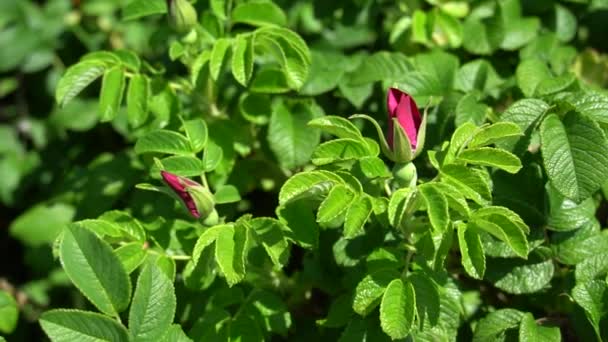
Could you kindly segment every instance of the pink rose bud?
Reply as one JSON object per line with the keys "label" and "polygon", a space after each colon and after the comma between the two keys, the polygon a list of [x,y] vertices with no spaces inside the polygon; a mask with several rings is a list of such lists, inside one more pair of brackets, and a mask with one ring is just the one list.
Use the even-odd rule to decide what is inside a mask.
{"label": "pink rose bud", "polygon": [[388,145],[394,150],[393,142],[394,136],[394,127],[393,119],[396,118],[400,127],[405,133],[409,141],[412,152],[415,151],[418,144],[418,135],[422,122],[422,118],[416,104],[411,96],[395,88],[389,88],[387,99],[387,107],[389,112],[388,129]]}
{"label": "pink rose bud", "polygon": [[198,183],[191,180],[165,171],[161,171],[161,175],[164,181],[175,193],[182,201],[191,214],[196,218],[206,218],[214,209],[214,200],[212,195],[207,188]]}

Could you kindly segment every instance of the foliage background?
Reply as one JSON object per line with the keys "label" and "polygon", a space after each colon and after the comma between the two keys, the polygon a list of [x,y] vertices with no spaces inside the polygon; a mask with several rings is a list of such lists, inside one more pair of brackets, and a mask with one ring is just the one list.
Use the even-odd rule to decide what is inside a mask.
{"label": "foliage background", "polygon": [[[597,174],[587,175],[593,185],[565,189],[558,170],[549,169],[539,150],[542,132],[527,117],[540,113],[513,110],[514,103],[523,98],[538,98],[561,115],[570,107],[582,106],[604,132],[608,123],[605,87],[608,81],[605,35],[608,30],[608,3],[602,0],[400,1],[277,1],[262,10],[250,8],[225,21],[214,5],[223,1],[197,1],[195,5],[204,31],[194,52],[170,28],[162,12],[146,17],[129,1],[77,0],[21,1],[0,1],[0,231],[1,289],[15,297],[19,311],[16,327],[0,328],[9,340],[39,340],[43,335],[37,320],[42,312],[58,307],[91,308],[84,296],[76,290],[52,254],[55,237],[70,222],[99,217],[110,210],[125,210],[141,221],[154,241],[168,240],[157,217],[171,218],[175,232],[191,222],[172,199],[134,188],[137,183],[158,181],[157,171],[140,138],[157,129],[180,130],[182,119],[203,117],[209,128],[209,141],[223,152],[207,178],[215,190],[227,183],[237,188],[242,202],[218,205],[218,212],[232,222],[245,213],[274,217],[281,185],[296,172],[308,169],[316,145],[330,137],[306,126],[311,119],[325,115],[347,116],[365,112],[385,125],[385,88],[394,84],[411,93],[421,107],[430,104],[426,150],[437,150],[464,123],[511,121],[532,130],[524,146],[505,146],[521,158],[525,168],[515,176],[495,174],[492,178],[494,203],[514,209],[538,235],[529,237],[541,260],[524,278],[537,275],[540,283],[518,282],[497,285],[498,273],[518,267],[497,253],[483,280],[476,280],[464,273],[457,254],[448,266],[457,281],[463,310],[457,330],[461,340],[473,337],[478,321],[497,308],[515,308],[560,327],[562,339],[592,340],[608,305],[592,308],[579,305],[568,297],[575,285],[574,269],[594,255],[607,256],[605,188],[596,193]],[[338,279],[355,284],[361,274],[347,272],[361,261],[331,252],[332,244],[341,237],[335,230],[324,230],[314,251],[294,245],[284,273],[285,287],[277,290],[286,303],[297,331],[290,330],[288,336],[339,338],[348,322],[338,322],[334,328],[318,329],[314,321],[326,317],[330,305],[342,292],[330,284]],[[121,63],[130,63],[151,81],[150,113],[135,119],[125,106],[108,117],[100,114],[99,93],[102,86],[98,80],[62,108],[55,100],[59,78],[86,53],[103,50],[122,51]],[[287,27],[301,36],[310,52],[310,60],[296,65],[273,62],[268,53],[257,54],[253,71],[234,72],[239,66],[225,65],[205,84],[187,82],[199,50],[211,50],[220,38],[276,26]],[[429,180],[436,175],[427,157],[417,159],[419,178]],[[16,318],[9,299],[0,297],[0,314]],[[586,147],[588,151],[601,151],[606,145],[605,136]],[[606,262],[599,258],[593,266],[600,269],[592,278],[606,274]],[[356,122],[366,137],[375,137],[369,126]],[[331,260],[332,269],[320,271],[315,265]],[[577,92],[590,94],[586,103],[576,102]],[[599,301],[605,304],[608,291],[603,290]],[[233,0],[233,8],[251,3]],[[206,295],[224,288],[219,284]],[[302,288],[291,284],[302,280]]]}

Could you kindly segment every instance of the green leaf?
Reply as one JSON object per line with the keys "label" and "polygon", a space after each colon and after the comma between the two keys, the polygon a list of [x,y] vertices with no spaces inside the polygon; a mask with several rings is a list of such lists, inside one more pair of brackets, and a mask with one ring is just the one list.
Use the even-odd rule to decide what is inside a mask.
{"label": "green leaf", "polygon": [[162,340],[160,341],[163,342],[192,342],[193,340],[188,337],[183,330],[181,325],[176,324],[172,324],[165,335],[164,335]]}
{"label": "green leaf", "polygon": [[387,334],[393,339],[401,339],[407,337],[411,330],[413,324],[416,306],[414,289],[411,283],[407,282],[404,283],[401,279],[393,279],[387,287],[383,295],[380,308],[380,321],[382,329]]}
{"label": "green leaf", "polygon": [[289,178],[282,187],[279,194],[279,203],[283,205],[291,201],[297,200],[299,198],[324,194],[330,190],[335,184],[343,184],[344,182],[339,176],[328,171],[318,171],[301,172]]}
{"label": "green leaf", "polygon": [[433,326],[437,325],[440,315],[440,305],[441,307],[439,290],[437,285],[430,276],[422,272],[415,272],[410,275],[408,279],[414,287],[417,318],[419,324],[422,328],[426,324]]}
{"label": "green leaf", "polygon": [[445,165],[440,171],[442,178],[442,180],[455,187],[466,197],[474,201],[479,204],[483,205],[487,203],[491,200],[491,195],[489,185],[485,179],[478,173],[462,165]]}
{"label": "green leaf", "polygon": [[9,334],[13,332],[16,327],[19,314],[19,310],[16,301],[10,294],[3,290],[0,290],[0,331],[4,334]]}
{"label": "green leaf", "polygon": [[547,116],[541,125],[541,150],[545,169],[553,186],[562,194],[576,202],[580,202],[592,195],[602,184],[608,171],[608,156],[602,152],[608,150],[608,141],[602,129],[591,119],[576,112],[569,112],[562,122],[557,115],[553,114]]}
{"label": "green leaf", "polygon": [[283,231],[288,229],[283,227],[282,223],[276,219],[260,217],[261,218],[256,218],[250,221],[251,226],[257,237],[259,243],[261,243],[275,266],[281,268],[287,263],[289,254],[289,245],[284,236],[284,232]]}
{"label": "green leaf", "polygon": [[517,214],[504,207],[489,206],[477,210],[473,213],[469,222],[469,227],[488,232],[500,240],[508,244],[514,252],[522,258],[526,258],[528,253],[529,248],[526,234],[529,233],[529,228]]}
{"label": "green leaf", "polygon": [[474,134],[472,138],[469,142],[467,146],[470,148],[480,147],[489,145],[506,138],[518,137],[523,135],[520,128],[517,124],[510,122],[498,122],[488,126],[483,127]]}
{"label": "green leaf", "polygon": [[546,223],[548,229],[556,231],[570,231],[575,230],[592,221],[595,220],[596,204],[593,198],[589,198],[577,204],[572,200],[565,197],[561,194],[552,186],[548,183],[546,191],[549,202],[549,211]]}
{"label": "green leaf", "polygon": [[527,260],[508,258],[488,258],[486,261],[488,267],[485,276],[486,279],[494,283],[494,286],[508,293],[517,294],[526,294],[535,293],[549,287],[555,271],[553,262],[549,257],[535,251],[531,255]]}
{"label": "green leaf", "polygon": [[538,120],[549,108],[548,104],[541,100],[535,99],[523,99],[512,104],[501,116],[501,122],[511,122],[517,124],[520,128],[524,135],[520,138],[508,138],[503,141],[500,141],[497,145],[500,147],[508,149],[519,155],[528,150],[528,146],[533,130],[534,130]]}
{"label": "green leaf", "polygon": [[239,238],[236,236],[234,227],[229,227],[220,231],[216,239],[215,248],[215,258],[221,272],[224,276],[227,282],[230,287],[240,282],[245,277],[244,260],[244,254],[245,250],[241,244],[246,241],[247,236],[246,227],[241,231],[245,234],[239,234]]}
{"label": "green leaf", "polygon": [[268,0],[256,0],[244,3],[240,3],[233,9],[231,17],[232,22],[249,24],[255,26],[265,26],[269,25],[286,26],[287,22],[287,17],[280,7]]}
{"label": "green leaf", "polygon": [[467,225],[463,224],[458,226],[457,231],[462,264],[466,272],[472,277],[478,279],[483,279],[486,267],[486,263],[484,251],[479,234],[471,229],[468,229]]}
{"label": "green leaf", "polygon": [[359,159],[365,157],[370,156],[369,147],[363,140],[345,139],[336,139],[323,143],[316,148],[312,156],[312,162],[316,165],[323,165],[346,160]]}
{"label": "green leaf", "polygon": [[122,10],[122,19],[126,21],[136,19],[147,16],[158,14],[162,14],[167,13],[167,7],[164,0],[133,0],[128,3]]}
{"label": "green leaf", "polygon": [[139,275],[129,314],[129,329],[134,341],[147,341],[158,340],[165,335],[172,323],[176,308],[176,298],[172,281],[155,263],[148,263],[143,269]]}
{"label": "green leaf", "polygon": [[232,72],[234,77],[241,85],[246,86],[251,78],[253,71],[253,60],[254,56],[253,39],[254,39],[252,35],[245,34],[237,35],[233,43],[232,52],[233,55],[232,60]]}
{"label": "green leaf", "polygon": [[260,125],[266,125],[269,121],[271,110],[271,101],[269,96],[264,94],[249,93],[245,93],[241,97],[239,101],[239,108],[241,113],[245,119],[255,124]]}
{"label": "green leaf", "polygon": [[364,226],[371,214],[372,210],[372,202],[369,196],[365,195],[358,197],[350,206],[346,214],[344,226],[344,236],[347,238],[352,238],[359,235],[363,233]]}
{"label": "green leaf", "polygon": [[222,224],[218,225],[205,229],[198,239],[193,249],[192,256],[192,260],[195,265],[200,261],[201,255],[204,249],[214,243],[218,236],[223,230],[227,229],[231,229],[232,226],[229,224]]}
{"label": "green leaf", "polygon": [[577,284],[580,283],[584,283],[595,279],[608,273],[608,252],[603,252],[585,259],[580,263],[576,265],[575,276]]}
{"label": "green leaf", "polygon": [[279,102],[273,109],[268,129],[268,140],[271,149],[274,153],[280,164],[283,168],[291,169],[308,163],[315,148],[318,144],[320,140],[320,131],[309,129],[306,124],[312,119],[323,116],[322,109],[312,102],[297,101],[299,102]]}
{"label": "green leaf", "polygon": [[316,210],[316,205],[311,202],[313,201],[299,200],[291,201],[281,206],[276,210],[279,218],[289,230],[286,233],[288,238],[301,246],[305,248],[313,248],[318,245],[319,229],[313,210]]}
{"label": "green leaf", "polygon": [[514,328],[518,326],[524,315],[524,313],[514,309],[501,309],[490,313],[485,317],[479,321],[475,328],[473,339],[474,342],[489,341],[499,338],[505,334],[506,330]]}
{"label": "green leaf", "polygon": [[52,341],[62,342],[77,341],[91,341],[126,342],[130,341],[129,335],[126,329],[119,323],[115,320],[97,313],[75,310],[58,309],[45,312],[40,318],[40,323],[43,330]]}
{"label": "green leaf", "polygon": [[255,75],[250,87],[251,92],[266,94],[280,94],[288,92],[291,90],[284,72],[278,68],[272,67],[262,67]]}
{"label": "green leaf", "polygon": [[432,185],[432,183],[427,183],[420,186],[418,189],[425,203],[430,222],[434,230],[439,233],[446,231],[450,226],[450,218],[448,210],[448,202],[444,194],[437,188]]}
{"label": "green leaf", "polygon": [[495,51],[501,44],[503,37],[502,26],[493,18],[486,19],[486,23],[474,16],[468,16],[464,23],[463,30],[463,46],[468,51],[475,54],[488,55]]}
{"label": "green leaf", "polygon": [[138,268],[145,259],[147,255],[144,245],[140,242],[130,242],[114,250],[114,252],[121,262],[125,270],[128,274],[132,273],[134,270]]}
{"label": "green leaf", "polygon": [[235,186],[231,185],[223,185],[217,189],[214,195],[215,199],[215,203],[219,204],[232,203],[240,201],[241,197],[238,190]]}
{"label": "green leaf", "polygon": [[391,177],[391,175],[383,161],[377,157],[364,157],[360,159],[359,158],[357,166],[365,177],[372,179],[377,178],[387,178]]}
{"label": "green leaf", "polygon": [[553,77],[550,72],[545,62],[538,59],[526,59],[521,61],[517,68],[516,73],[517,82],[519,87],[526,97],[533,97],[535,94],[541,82],[545,80]]}
{"label": "green leaf", "polygon": [[311,50],[311,63],[309,73],[306,82],[300,90],[300,94],[312,96],[319,95],[335,89],[343,78],[343,76],[347,69],[345,65],[349,61],[348,57],[339,52],[335,52],[331,50]]}
{"label": "green leaf", "polygon": [[497,73],[491,63],[483,59],[476,59],[461,66],[456,75],[454,83],[454,88],[466,93],[471,93],[475,90],[497,97],[497,93],[500,87],[504,82]]}
{"label": "green leaf", "polygon": [[219,38],[214,44],[211,53],[209,62],[210,74],[213,80],[217,81],[219,75],[227,57],[228,56],[227,51],[231,47],[232,41],[226,38]]}
{"label": "green leaf", "polygon": [[70,205],[58,202],[54,204],[41,204],[31,207],[11,222],[9,229],[11,236],[19,240],[27,246],[34,247],[46,245],[50,245],[60,233],[66,224],[70,223],[76,214],[76,209]]}
{"label": "green leaf", "polygon": [[[166,171],[185,177],[193,177],[200,176],[204,170],[203,162],[199,159],[195,157],[189,156],[172,156],[161,159],[162,165]],[[156,164],[150,168],[150,174],[157,178],[160,174],[160,170]]]}
{"label": "green leaf", "polygon": [[373,309],[379,305],[386,288],[394,279],[399,278],[399,272],[393,269],[382,269],[366,276],[357,284],[353,301],[353,310],[360,315],[365,316],[370,313]]}
{"label": "green leaf", "polygon": [[556,255],[557,260],[562,263],[569,265],[575,265],[590,257],[604,253],[608,248],[608,230],[604,230],[600,231],[600,226],[598,220],[590,221],[574,231],[564,232],[557,232],[552,235],[552,248]]}
{"label": "green leaf", "polygon": [[572,296],[577,303],[584,309],[587,317],[594,329],[599,339],[600,335],[600,322],[602,318],[608,310],[608,286],[604,280],[593,280],[585,283],[577,284],[572,290]]}
{"label": "green leaf", "polygon": [[129,122],[133,127],[137,127],[143,124],[146,120],[148,116],[148,103],[150,95],[150,90],[149,81],[147,77],[141,74],[137,74],[130,78],[126,101],[127,103],[127,110]]}
{"label": "green leaf", "polygon": [[537,324],[534,318],[531,313],[526,313],[522,318],[519,330],[519,341],[524,342],[558,342],[562,341],[559,327],[544,327]]}
{"label": "green leaf", "polygon": [[99,107],[100,119],[101,122],[105,122],[113,120],[116,116],[121,106],[125,85],[125,77],[124,70],[120,65],[115,67],[111,68],[104,73],[100,95]]}
{"label": "green leaf", "polygon": [[367,57],[363,60],[360,67],[354,72],[350,74],[349,84],[354,85],[361,85],[374,82],[399,78],[411,70],[412,66],[405,55],[397,52],[391,52],[381,51]]}
{"label": "green leaf", "polygon": [[62,107],[66,105],[85,88],[102,75],[103,75],[106,70],[106,66],[103,62],[97,61],[83,61],[69,67],[66,72],[58,82],[55,93],[55,98],[60,107]]}
{"label": "green leaf", "polygon": [[93,233],[76,225],[68,225],[64,232],[60,248],[60,256],[63,267],[70,279],[83,294],[103,313],[114,316],[126,309],[129,303],[131,294],[131,284],[127,274],[122,264],[109,245],[104,241],[100,239]]}
{"label": "green leaf", "polygon": [[351,204],[355,199],[355,193],[346,186],[344,185],[338,184],[331,189],[328,194],[319,207],[317,214],[317,222],[322,223],[329,223],[345,213]]}
{"label": "green leaf", "polygon": [[390,200],[388,204],[388,218],[391,225],[396,228],[400,228],[404,220],[408,218],[411,213],[413,206],[414,201],[416,200],[416,193],[410,188],[402,188],[397,190],[391,195]]}
{"label": "green leaf", "polygon": [[298,35],[291,30],[274,26],[261,28],[255,31],[255,44],[272,56],[280,64],[284,71],[289,87],[295,90],[299,90],[302,87],[308,76],[308,69],[311,62],[310,52],[304,40]]}
{"label": "green leaf", "polygon": [[192,119],[183,122],[183,127],[185,131],[187,137],[190,143],[191,150],[196,153],[200,152],[206,147],[208,139],[208,129],[206,124],[203,119]]}
{"label": "green leaf", "polygon": [[137,154],[157,152],[158,153],[190,155],[192,152],[189,140],[183,135],[173,131],[165,130],[161,129],[148,133],[137,140],[134,149]]}
{"label": "green leaf", "polygon": [[457,159],[468,163],[499,168],[510,173],[516,173],[522,168],[521,162],[518,157],[509,152],[500,149],[489,147],[480,147],[472,149],[470,148],[463,151],[458,155]]}
{"label": "green leaf", "polygon": [[456,107],[454,122],[457,127],[462,125],[467,122],[470,122],[476,125],[481,125],[485,120],[490,110],[488,106],[483,103],[479,102],[479,95],[473,92],[465,95],[460,98]]}
{"label": "green leaf", "polygon": [[316,128],[340,138],[359,140],[363,138],[360,131],[357,128],[352,122],[347,119],[337,116],[331,116],[327,115],[329,116],[325,116],[311,120],[307,125]]}

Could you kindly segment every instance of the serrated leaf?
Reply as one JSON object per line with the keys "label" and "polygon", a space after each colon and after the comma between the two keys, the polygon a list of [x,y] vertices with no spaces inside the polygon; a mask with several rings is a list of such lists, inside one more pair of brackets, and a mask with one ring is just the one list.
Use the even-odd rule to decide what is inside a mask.
{"label": "serrated leaf", "polygon": [[524,313],[514,309],[500,309],[489,314],[478,322],[474,332],[473,341],[477,342],[493,340],[504,334],[506,330],[517,327],[524,315]]}
{"label": "serrated leaf", "polygon": [[137,154],[156,152],[157,153],[190,155],[192,152],[189,140],[184,136],[176,132],[161,129],[148,133],[137,140],[134,149]]}
{"label": "serrated leaf", "polygon": [[476,229],[485,231],[502,241],[508,244],[514,252],[522,258],[526,258],[529,250],[528,242],[525,234],[529,233],[529,229],[518,215],[505,208],[499,207],[487,207],[479,209],[473,213],[469,223],[471,229]]}
{"label": "serrated leaf", "polygon": [[427,324],[433,326],[437,325],[440,315],[440,296],[437,284],[427,275],[421,272],[415,272],[410,275],[408,279],[414,287],[414,291],[416,298],[416,307],[417,319],[420,327],[424,327]]}
{"label": "serrated leaf", "polygon": [[608,273],[608,252],[604,252],[585,259],[580,263],[576,264],[575,275],[577,284],[587,282],[603,276]]}
{"label": "serrated leaf", "polygon": [[103,313],[114,316],[126,309],[129,303],[131,294],[131,285],[127,274],[122,264],[109,245],[104,241],[100,239],[93,233],[76,225],[69,225],[64,231],[63,238],[60,248],[60,256],[63,267],[68,276],[80,291]]}
{"label": "serrated leaf", "polygon": [[351,238],[361,234],[363,231],[364,226],[371,214],[372,210],[372,201],[367,195],[363,195],[358,197],[350,206],[347,211],[345,219],[344,228],[344,236],[347,238]]}
{"label": "serrated leaf", "polygon": [[118,322],[106,316],[96,313],[86,311],[58,309],[45,312],[40,318],[40,323],[43,330],[52,341],[62,342],[77,341],[92,341],[125,342],[130,341],[129,335],[126,329]]}
{"label": "serrated leaf", "polygon": [[402,53],[381,51],[365,58],[358,69],[350,75],[349,82],[350,85],[361,85],[378,81],[383,81],[389,79],[401,78],[401,76],[412,70],[412,65]]}
{"label": "serrated leaf", "polygon": [[117,66],[105,71],[102,81],[99,104],[99,113],[101,122],[105,122],[113,120],[116,116],[121,106],[125,85],[125,74],[122,66]]}
{"label": "serrated leaf", "polygon": [[406,219],[408,214],[412,214],[408,211],[410,211],[412,201],[416,199],[414,198],[416,194],[413,189],[409,188],[401,188],[394,192],[391,196],[388,205],[388,218],[390,223],[393,227],[400,228],[402,223],[404,219]]}
{"label": "serrated leaf", "polygon": [[608,286],[604,280],[593,280],[585,283],[577,284],[572,290],[572,296],[577,303],[584,309],[587,317],[594,329],[598,338],[600,337],[600,321],[608,309]]}
{"label": "serrated leaf", "polygon": [[244,277],[244,267],[242,255],[245,249],[238,250],[236,240],[234,227],[229,227],[220,231],[215,242],[215,258],[221,272],[224,276],[229,286],[231,287],[241,281]]}
{"label": "serrated leaf", "polygon": [[314,118],[322,116],[322,109],[312,102],[289,102],[291,103],[279,102],[273,109],[268,129],[268,134],[267,138],[271,148],[282,167],[291,169],[308,163],[315,148],[318,144],[320,140],[320,131],[309,129],[306,124]]}
{"label": "serrated leaf", "polygon": [[67,105],[71,100],[90,84],[98,78],[103,75],[107,67],[103,62],[97,61],[83,61],[68,68],[65,73],[58,82],[55,93],[55,98],[60,107]]}
{"label": "serrated leaf", "polygon": [[553,261],[546,256],[542,256],[541,253],[535,252],[526,260],[507,258],[488,258],[486,262],[488,266],[485,278],[494,283],[494,286],[508,293],[517,294],[527,294],[537,292],[549,287],[554,274],[554,268]]}
{"label": "serrated leaf", "polygon": [[233,54],[232,61],[232,72],[234,77],[241,85],[246,86],[251,78],[253,71],[253,59],[254,55],[253,42],[253,36],[241,34],[242,35],[237,35],[233,42],[232,53]]}
{"label": "serrated leaf", "polygon": [[331,189],[327,196],[320,205],[317,214],[317,222],[322,223],[329,223],[346,212],[350,205],[355,199],[355,193],[346,186],[344,185],[338,184]]}
{"label": "serrated leaf", "polygon": [[148,77],[140,74],[136,74],[130,79],[126,97],[128,118],[129,122],[133,127],[137,127],[143,124],[146,120],[148,116],[148,103],[150,95],[150,89]]}
{"label": "serrated leaf", "polygon": [[510,122],[497,122],[497,123],[484,127],[475,133],[468,145],[471,148],[479,147],[489,145],[506,138],[518,137],[523,135],[520,128],[517,124]]}
{"label": "serrated leaf", "polygon": [[517,68],[516,73],[517,82],[519,87],[526,97],[532,97],[534,96],[539,85],[543,80],[552,78],[552,76],[545,62],[544,62],[539,59],[526,59],[521,61]]}
{"label": "serrated leaf", "polygon": [[543,120],[540,131],[541,141],[541,150],[545,169],[554,187],[565,196],[577,202],[581,202],[598,190],[608,173],[608,155],[603,152],[608,151],[608,140],[598,124],[589,118],[576,112],[569,112],[562,122],[557,115],[551,114]]}
{"label": "serrated leaf", "polygon": [[260,218],[256,218],[250,221],[251,228],[257,236],[259,244],[261,243],[275,266],[281,269],[287,262],[289,254],[289,245],[285,238],[283,230],[287,230],[282,227],[282,223],[275,219],[262,217]]}
{"label": "serrated leaf", "polygon": [[125,244],[114,250],[114,252],[121,262],[125,270],[128,274],[132,273],[145,259],[147,255],[144,246],[141,242],[130,242],[132,243]]}
{"label": "serrated leaf", "polygon": [[546,327],[538,325],[537,324],[534,318],[531,313],[526,313],[522,318],[519,330],[519,341],[524,342],[558,342],[562,340],[560,331],[559,327]]}
{"label": "serrated leaf", "polygon": [[265,0],[255,0],[244,3],[240,3],[232,10],[231,20],[235,23],[244,23],[256,26],[265,26],[269,25],[286,26],[287,22],[287,18],[282,9],[271,1]]}
{"label": "serrated leaf", "polygon": [[311,120],[307,125],[313,127],[320,129],[325,132],[333,135],[339,138],[345,138],[349,139],[360,140],[363,138],[361,133],[353,123],[347,119],[337,116],[333,116],[329,115]]}
{"label": "serrated leaf", "polygon": [[459,154],[457,159],[469,163],[479,165],[494,167],[498,168],[510,173],[517,173],[522,167],[521,162],[518,157],[511,153],[500,149],[489,147],[480,147],[475,149],[470,148],[463,151]]}
{"label": "serrated leaf", "polygon": [[176,298],[172,281],[155,263],[148,263],[143,269],[139,275],[129,314],[129,329],[134,341],[149,341],[158,340],[165,335],[172,323],[176,308]]}
{"label": "serrated leaf", "polygon": [[444,194],[437,188],[432,185],[432,183],[427,183],[420,186],[418,189],[425,203],[430,222],[434,230],[439,233],[445,232],[449,228],[450,222],[450,218],[448,208],[448,202]]}
{"label": "serrated leaf", "polygon": [[183,127],[187,137],[190,143],[191,150],[196,153],[200,152],[206,147],[208,139],[208,129],[206,124],[203,119],[192,119],[183,122]]}
{"label": "serrated leaf", "polygon": [[[185,177],[194,177],[199,176],[203,173],[204,169],[203,162],[198,158],[190,156],[182,155],[178,155],[176,156],[172,156],[161,159],[163,170]],[[150,174],[156,177],[160,174],[160,170],[156,164],[150,168]]]}
{"label": "serrated leaf", "polygon": [[323,143],[316,148],[312,156],[312,162],[316,165],[323,165],[335,162],[355,159],[359,159],[364,157],[371,156],[368,146],[363,140],[345,139],[336,139]]}
{"label": "serrated leaf", "polygon": [[416,307],[414,289],[409,281],[404,283],[401,279],[393,279],[387,287],[383,295],[380,310],[380,321],[383,331],[389,335],[393,339],[401,339],[407,337],[412,328]]}
{"label": "serrated leaf", "polygon": [[226,38],[220,38],[215,42],[211,51],[209,62],[210,74],[213,80],[217,81],[219,75],[222,67],[227,56],[228,49],[231,47],[232,41]]}
{"label": "serrated leaf", "polygon": [[466,167],[461,165],[445,165],[440,171],[443,180],[444,180],[449,184],[455,187],[466,197],[481,205],[487,204],[491,198],[491,194],[489,185],[485,179],[481,175]]}
{"label": "serrated leaf", "polygon": [[228,224],[222,224],[218,225],[205,229],[198,239],[193,249],[192,256],[192,261],[195,266],[200,260],[201,255],[204,249],[214,243],[218,236],[223,230],[232,228],[232,225]]}
{"label": "serrated leaf", "polygon": [[457,229],[460,252],[462,260],[462,264],[466,272],[472,277],[478,279],[483,279],[486,267],[486,263],[484,251],[479,235],[479,234],[474,231],[469,229],[465,224],[459,225]]}
{"label": "serrated leaf", "polygon": [[336,184],[342,184],[345,182],[337,175],[328,171],[312,171],[308,172],[302,172],[295,175],[287,180],[282,187],[279,194],[279,203],[283,205],[289,202],[305,196],[311,196],[323,194],[327,192]]}
{"label": "serrated leaf", "polygon": [[399,272],[393,269],[382,269],[366,276],[357,285],[353,302],[353,310],[360,315],[365,316],[371,312],[376,307],[380,304],[381,298],[390,282],[399,277]]}

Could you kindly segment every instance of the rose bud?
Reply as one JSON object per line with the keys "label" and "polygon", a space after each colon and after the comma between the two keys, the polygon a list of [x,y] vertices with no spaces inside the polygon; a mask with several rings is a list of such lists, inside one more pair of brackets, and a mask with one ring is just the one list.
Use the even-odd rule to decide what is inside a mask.
{"label": "rose bud", "polygon": [[180,33],[185,33],[189,31],[197,22],[197,14],[195,9],[188,0],[167,0],[168,16],[170,26],[175,30]]}
{"label": "rose bud", "polygon": [[419,154],[422,149],[424,144],[426,120],[422,117],[416,104],[411,96],[395,88],[389,88],[387,98],[388,120],[388,144],[394,155],[394,160],[401,163],[410,161]]}
{"label": "rose bud", "polygon": [[178,196],[189,211],[193,217],[204,219],[214,211],[214,197],[208,189],[200,184],[189,179],[165,171],[161,171],[161,175],[164,181],[174,192]]}

